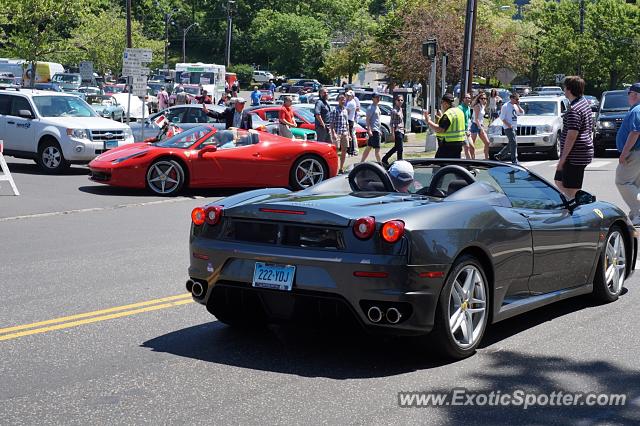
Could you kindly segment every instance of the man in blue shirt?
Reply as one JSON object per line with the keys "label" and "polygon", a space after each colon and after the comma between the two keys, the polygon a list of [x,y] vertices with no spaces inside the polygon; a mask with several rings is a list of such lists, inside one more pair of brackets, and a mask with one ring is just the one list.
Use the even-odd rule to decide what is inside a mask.
{"label": "man in blue shirt", "polygon": [[640,202],[638,198],[640,190],[640,83],[635,83],[629,88],[628,95],[628,102],[630,106],[630,110],[626,115],[616,136],[616,144],[617,148],[620,153],[619,162],[616,171],[615,183],[622,197],[630,208],[629,216],[632,222],[636,226],[640,226]]}
{"label": "man in blue shirt", "polygon": [[261,93],[258,89],[258,86],[254,86],[254,90],[251,94],[251,105],[254,106],[258,106],[260,105]]}
{"label": "man in blue shirt", "polygon": [[269,89],[274,97],[275,97],[276,87],[276,85],[272,79],[270,82]]}

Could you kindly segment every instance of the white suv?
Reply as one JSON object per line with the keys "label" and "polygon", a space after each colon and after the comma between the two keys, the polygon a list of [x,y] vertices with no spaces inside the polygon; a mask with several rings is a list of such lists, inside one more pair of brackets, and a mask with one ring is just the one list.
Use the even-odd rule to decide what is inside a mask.
{"label": "white suv", "polygon": [[24,89],[16,90],[0,90],[0,137],[4,142],[4,154],[16,157],[34,159],[46,173],[60,173],[72,163],[87,163],[105,151],[134,141],[131,130],[127,125],[100,117],[85,101],[74,95],[62,93]]}
{"label": "white suv", "polygon": [[[520,105],[524,111],[524,115],[517,118],[516,140],[518,148],[518,153],[527,152],[545,152],[550,159],[558,159],[560,154],[560,136],[563,124],[563,117],[568,105],[568,101],[565,97],[551,96],[530,96],[520,98]],[[497,118],[489,127],[488,134],[490,145],[490,155],[492,159],[507,143],[507,138],[504,134],[501,118]]]}
{"label": "white suv", "polygon": [[260,83],[269,82],[270,80],[274,80],[274,76],[271,72],[267,71],[254,71],[253,74],[253,81]]}

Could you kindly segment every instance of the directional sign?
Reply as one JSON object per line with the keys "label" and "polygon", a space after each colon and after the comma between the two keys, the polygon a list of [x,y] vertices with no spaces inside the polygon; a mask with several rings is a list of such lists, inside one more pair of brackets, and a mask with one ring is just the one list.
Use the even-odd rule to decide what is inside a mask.
{"label": "directional sign", "polygon": [[122,75],[125,76],[145,76],[149,75],[150,69],[147,67],[137,67],[125,66],[122,70]]}
{"label": "directional sign", "polygon": [[147,93],[147,77],[145,76],[134,76],[132,79],[132,94],[136,96],[145,96]]}
{"label": "directional sign", "polygon": [[79,63],[79,68],[82,80],[92,80],[93,78],[93,74],[94,70],[93,66],[93,62],[89,61],[83,61]]}
{"label": "directional sign", "polygon": [[150,49],[132,48],[127,48],[124,52],[123,59],[132,59],[137,60],[141,62],[147,62],[147,63],[152,61],[152,52]]}

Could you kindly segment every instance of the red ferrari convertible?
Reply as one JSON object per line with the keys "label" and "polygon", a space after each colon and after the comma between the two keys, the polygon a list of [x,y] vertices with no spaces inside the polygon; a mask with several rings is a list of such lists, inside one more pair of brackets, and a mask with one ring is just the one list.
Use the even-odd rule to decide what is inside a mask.
{"label": "red ferrari convertible", "polygon": [[264,132],[250,131],[234,129],[218,130],[211,126],[203,125],[182,132],[173,137],[154,144],[136,143],[123,146],[107,151],[96,158],[89,164],[91,180],[109,185],[132,188],[146,188],[159,195],[168,196],[177,195],[184,187],[197,188],[207,188],[284,187],[288,186],[297,190],[313,185],[337,174],[338,159],[335,147],[331,144],[293,140]]}

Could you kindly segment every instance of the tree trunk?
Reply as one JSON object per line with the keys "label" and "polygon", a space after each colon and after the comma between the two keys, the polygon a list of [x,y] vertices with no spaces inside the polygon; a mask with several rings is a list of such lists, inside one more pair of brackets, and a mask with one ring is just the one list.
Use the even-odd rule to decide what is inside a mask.
{"label": "tree trunk", "polygon": [[613,90],[617,87],[618,81],[618,71],[614,69],[613,69],[609,71],[610,80],[609,85],[609,90]]}

